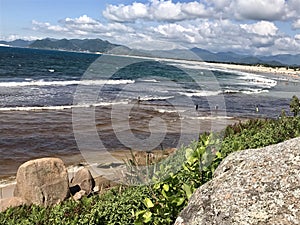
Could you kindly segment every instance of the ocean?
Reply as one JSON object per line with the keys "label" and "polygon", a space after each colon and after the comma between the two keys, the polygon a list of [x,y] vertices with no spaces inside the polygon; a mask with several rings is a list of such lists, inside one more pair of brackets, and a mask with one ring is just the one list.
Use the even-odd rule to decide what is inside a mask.
{"label": "ocean", "polygon": [[148,150],[181,146],[197,138],[200,132],[220,129],[236,119],[259,117],[277,118],[283,109],[289,113],[289,101],[293,95],[299,95],[299,80],[268,74],[257,74],[231,70],[194,60],[120,56],[20,48],[0,47],[0,180],[15,175],[19,164],[31,159],[51,156],[63,158],[69,166],[85,158],[86,152],[107,152],[115,150]]}

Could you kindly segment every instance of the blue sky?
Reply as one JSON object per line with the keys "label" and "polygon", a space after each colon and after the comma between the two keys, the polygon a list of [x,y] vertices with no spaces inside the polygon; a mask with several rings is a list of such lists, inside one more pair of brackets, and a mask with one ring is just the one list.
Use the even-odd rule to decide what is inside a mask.
{"label": "blue sky", "polygon": [[50,1],[42,0],[0,0],[0,40],[12,40],[18,38],[31,40],[48,37],[57,38],[99,38],[136,48],[155,49],[184,48],[199,47],[214,51],[229,51],[256,54],[300,53],[300,0],[134,0],[54,0]]}

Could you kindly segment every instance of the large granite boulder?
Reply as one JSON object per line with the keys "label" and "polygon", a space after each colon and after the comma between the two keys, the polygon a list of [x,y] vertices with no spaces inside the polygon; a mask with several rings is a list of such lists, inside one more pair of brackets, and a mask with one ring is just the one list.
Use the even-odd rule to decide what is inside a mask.
{"label": "large granite boulder", "polygon": [[14,192],[14,196],[24,199],[27,204],[36,204],[40,205],[47,206],[53,205],[59,203],[64,200],[69,196],[69,190],[68,173],[66,168],[62,160],[57,158],[40,158],[42,159],[31,160],[21,165],[18,170],[16,179],[17,183]]}
{"label": "large granite boulder", "polygon": [[[85,191],[85,194],[88,195],[92,192],[94,187],[95,187],[95,182],[90,172],[87,168],[83,168],[76,173],[72,179],[70,184],[72,194],[74,194],[77,192],[81,190]],[[77,191],[75,187],[79,187],[79,189]],[[76,191],[72,191],[72,190],[74,190]]]}
{"label": "large granite boulder", "polygon": [[298,138],[275,145],[255,150],[246,150],[230,154],[221,164],[217,169],[212,180],[201,187],[194,193],[190,200],[188,205],[180,214],[176,221],[175,225],[236,225],[257,224],[261,225],[272,224],[300,224],[300,138]]}

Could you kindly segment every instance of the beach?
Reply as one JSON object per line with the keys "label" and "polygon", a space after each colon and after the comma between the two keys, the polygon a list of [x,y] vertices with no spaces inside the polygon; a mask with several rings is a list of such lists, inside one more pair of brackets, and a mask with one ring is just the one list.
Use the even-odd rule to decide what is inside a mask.
{"label": "beach", "polygon": [[[97,55],[72,52],[62,52],[43,50],[2,48],[0,90],[0,162],[1,166],[0,177],[3,197],[11,194],[11,188],[6,189],[13,181],[19,166],[28,160],[45,157],[60,157],[71,170],[80,163],[87,163],[95,165],[106,163],[104,154],[120,151],[125,155],[132,150],[148,151],[175,148],[183,144],[188,145],[192,140],[196,140],[200,133],[220,130],[231,124],[249,118],[277,118],[283,109],[289,114],[289,102],[292,96],[299,93],[299,82],[294,71],[278,69],[276,73],[269,68],[170,59],[148,59],[119,56],[106,56],[101,58]],[[106,71],[115,71],[111,75]]]}
{"label": "beach", "polygon": [[300,79],[300,69],[299,67],[296,71],[294,68],[284,67],[275,67],[259,65],[241,65],[237,64],[221,63],[206,63],[209,65],[213,67],[236,70],[251,73],[257,74],[262,74],[276,76],[280,77],[284,79],[288,79],[292,78],[296,79]]}

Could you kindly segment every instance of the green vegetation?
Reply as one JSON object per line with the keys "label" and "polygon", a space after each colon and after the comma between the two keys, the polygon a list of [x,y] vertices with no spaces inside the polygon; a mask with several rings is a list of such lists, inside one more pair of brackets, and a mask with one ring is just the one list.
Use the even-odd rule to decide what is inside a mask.
{"label": "green vegetation", "polygon": [[295,113],[294,114],[294,116],[298,116],[298,114],[300,110],[300,102],[298,97],[294,95],[292,98],[291,103],[290,101],[290,106],[291,112]]}
{"label": "green vegetation", "polygon": [[0,224],[40,224],[123,224],[173,224],[178,214],[186,205],[193,192],[200,186],[211,179],[215,170],[222,160],[230,153],[244,149],[264,147],[271,144],[275,144],[294,137],[300,136],[299,100],[297,105],[294,104],[294,97],[291,102],[291,110],[294,114],[294,117],[287,117],[283,111],[281,117],[275,120],[271,119],[255,119],[229,126],[223,132],[208,134],[206,133],[201,135],[198,142],[191,143],[189,147],[183,147],[177,150],[176,153],[160,163],[154,165],[150,165],[143,169],[139,168],[132,169],[127,181],[132,184],[136,184],[141,181],[149,184],[148,185],[140,186],[118,187],[111,190],[102,195],[96,195],[89,198],[85,198],[78,202],[70,200],[51,208],[46,208],[35,206],[25,206],[13,209],[9,209],[5,212],[0,214]]}

